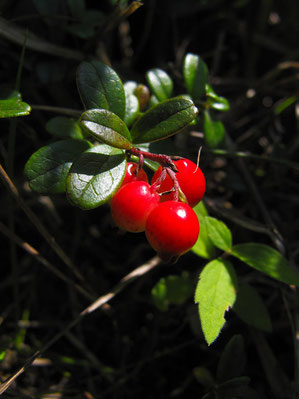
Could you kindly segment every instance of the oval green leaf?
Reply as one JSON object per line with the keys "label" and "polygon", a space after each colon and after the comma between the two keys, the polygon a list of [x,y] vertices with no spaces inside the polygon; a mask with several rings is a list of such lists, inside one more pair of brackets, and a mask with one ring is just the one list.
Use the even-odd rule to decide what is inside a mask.
{"label": "oval green leaf", "polygon": [[250,266],[266,274],[275,279],[287,284],[299,286],[299,273],[290,266],[285,258],[276,250],[264,244],[252,243],[246,243],[233,246],[231,252],[231,254],[244,262]]}
{"label": "oval green leaf", "polygon": [[11,99],[0,100],[0,118],[8,118],[12,117],[25,116],[29,114],[31,110],[31,106],[24,102],[23,102],[18,98],[9,98]]}
{"label": "oval green leaf", "polygon": [[52,135],[57,137],[64,138],[83,139],[83,137],[82,130],[78,121],[72,118],[65,117],[61,116],[57,116],[50,119],[46,124],[46,130]]}
{"label": "oval green leaf", "polygon": [[87,149],[92,145],[84,140],[78,140],[68,139],[49,144],[49,145],[42,147],[30,157],[25,166],[25,173],[29,181],[29,184],[32,190],[42,193],[60,193],[65,192],[67,175],[73,162]]}
{"label": "oval green leaf", "polygon": [[155,96],[159,101],[163,101],[166,100],[171,97],[173,89],[173,82],[169,75],[163,70],[162,70],[158,68],[156,68],[149,70],[146,74],[146,76],[147,82],[151,90]]}
{"label": "oval green leaf", "polygon": [[213,149],[217,148],[222,147],[225,139],[225,130],[224,126],[221,121],[216,120],[209,111],[210,110],[205,110],[203,114],[203,125],[205,140],[205,142],[208,148]]}
{"label": "oval green leaf", "polygon": [[200,233],[196,243],[192,248],[192,251],[199,256],[207,259],[211,259],[215,257],[216,253],[215,248],[212,241],[208,235],[208,232],[206,222],[206,216],[208,216],[208,213],[202,201],[193,208],[198,218],[200,226]]}
{"label": "oval green leaf", "polygon": [[125,153],[118,149],[109,146],[105,144],[100,144],[84,152],[73,164],[67,178],[67,195],[70,202],[82,209],[87,210],[95,208],[109,201],[120,185],[125,174],[126,168],[126,160]]}
{"label": "oval green leaf", "polygon": [[225,322],[224,316],[226,311],[233,306],[236,298],[237,284],[237,278],[233,267],[230,262],[219,258],[208,263],[201,272],[200,277],[195,294],[195,302],[198,303],[199,313],[203,332],[206,340],[209,345],[217,338]]}
{"label": "oval green leaf", "polygon": [[228,100],[225,98],[216,94],[212,88],[211,85],[207,84],[206,87],[206,94],[208,98],[208,103],[210,107],[216,110],[221,111],[227,111],[231,108],[230,107]]}
{"label": "oval green leaf", "polygon": [[157,141],[168,137],[177,133],[191,122],[197,115],[198,111],[193,102],[183,97],[176,97],[160,103],[150,109],[141,116],[133,126],[131,130],[132,139],[134,144],[138,144]]}
{"label": "oval green leaf", "polygon": [[123,119],[125,112],[126,104],[125,93],[122,82],[118,75],[110,66],[98,61],[93,61],[91,62],[82,62],[79,66],[77,72],[77,84],[81,99],[86,109],[102,108],[111,111]]}
{"label": "oval green leaf", "polygon": [[183,74],[186,87],[188,92],[191,96],[194,102],[198,101],[204,97],[206,93],[206,85],[208,82],[208,70],[207,66],[200,56],[190,53],[188,53],[185,57],[183,65]]}
{"label": "oval green leaf", "polygon": [[124,121],[127,126],[131,126],[138,116],[139,114],[139,102],[137,98],[134,94],[127,94],[126,92],[126,110],[124,118]]}
{"label": "oval green leaf", "polygon": [[87,132],[99,141],[114,147],[122,149],[130,149],[131,147],[130,140],[131,142],[131,136],[129,131],[125,123],[115,114],[107,110],[101,109],[93,109],[84,112],[81,116],[80,121],[81,125],[87,130]]}
{"label": "oval green leaf", "polygon": [[205,221],[207,229],[208,236],[216,247],[226,252],[230,250],[232,246],[232,236],[230,231],[226,225],[221,221],[215,218],[208,216],[206,218],[205,216]]}
{"label": "oval green leaf", "polygon": [[236,301],[233,307],[233,309],[241,320],[250,325],[263,331],[268,332],[272,332],[272,325],[270,316],[268,311],[262,299],[258,293],[255,288],[246,283],[239,286]]}

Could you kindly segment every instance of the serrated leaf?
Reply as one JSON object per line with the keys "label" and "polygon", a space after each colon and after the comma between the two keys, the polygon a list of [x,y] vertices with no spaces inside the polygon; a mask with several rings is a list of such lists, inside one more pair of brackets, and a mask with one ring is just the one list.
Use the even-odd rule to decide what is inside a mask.
{"label": "serrated leaf", "polygon": [[42,147],[31,156],[25,166],[25,173],[29,181],[29,184],[32,190],[42,193],[60,193],[65,192],[67,175],[74,160],[75,160],[79,157],[81,153],[91,146],[91,144],[84,140],[80,140],[68,139],[49,144],[49,145]]}
{"label": "serrated leaf", "polygon": [[31,106],[26,103],[21,101],[19,97],[15,97],[13,98],[2,100],[0,100],[0,118],[6,118],[24,116],[28,115],[31,111]]}
{"label": "serrated leaf", "polygon": [[208,216],[208,213],[202,201],[193,208],[198,218],[200,226],[200,233],[196,243],[192,248],[192,251],[199,256],[207,259],[211,259],[215,257],[216,252],[213,243],[208,235],[207,227],[206,225],[205,216]]}
{"label": "serrated leaf", "polygon": [[124,121],[127,126],[131,126],[138,116],[139,114],[139,102],[137,98],[134,94],[127,94],[126,92],[126,110],[124,118]]}
{"label": "serrated leaf", "polygon": [[205,110],[203,114],[203,126],[204,132],[205,142],[208,148],[212,149],[222,147],[225,137],[225,130],[224,126],[221,121],[215,119],[209,111],[210,110]]}
{"label": "serrated leaf", "polygon": [[226,311],[233,306],[236,298],[237,284],[237,278],[233,267],[230,262],[219,258],[208,263],[201,272],[200,277],[195,294],[195,301],[198,305],[200,318],[203,332],[206,340],[209,345],[217,338],[225,322],[224,316]]}
{"label": "serrated leaf", "polygon": [[156,68],[149,70],[146,74],[146,76],[147,82],[151,90],[155,96],[159,101],[163,101],[166,100],[171,97],[173,89],[173,82],[169,75],[163,70],[158,68]]}
{"label": "serrated leaf", "polygon": [[188,273],[184,273],[180,276],[176,275],[170,275],[164,278],[161,278],[157,284],[153,287],[151,292],[155,304],[160,310],[165,311],[168,309],[169,304],[175,304],[179,305],[183,303],[192,295],[193,291],[193,285]]}
{"label": "serrated leaf", "polygon": [[77,84],[81,99],[86,109],[94,109],[99,108],[108,110],[114,113],[122,119],[124,118],[126,105],[125,92],[121,80],[118,75],[110,66],[98,61],[93,61],[91,62],[82,62],[79,66],[77,72]]}
{"label": "serrated leaf", "polygon": [[212,108],[219,111],[227,111],[231,108],[227,99],[221,96],[217,95],[209,84],[207,84],[206,87],[206,95],[208,99],[208,103],[210,106]]}
{"label": "serrated leaf", "polygon": [[80,118],[80,122],[84,129],[91,135],[99,141],[114,147],[122,149],[129,149],[132,147],[130,143],[131,139],[131,135],[125,123],[115,114],[109,111],[102,109],[91,109],[83,113]]}
{"label": "serrated leaf", "polygon": [[183,67],[183,74],[186,88],[188,92],[191,96],[194,102],[198,101],[205,96],[206,90],[206,85],[208,82],[208,70],[207,66],[200,56],[192,53],[188,53],[185,57]]}
{"label": "serrated leaf", "polygon": [[221,221],[215,218],[208,216],[206,218],[205,216],[205,221],[207,229],[208,236],[216,247],[226,252],[230,250],[232,246],[232,236],[230,231],[226,225]]}
{"label": "serrated leaf", "polygon": [[266,332],[272,332],[272,325],[269,313],[262,299],[254,287],[253,287],[248,284],[240,284],[238,290],[237,298],[233,308],[233,309],[241,320],[250,325]]}
{"label": "serrated leaf", "polygon": [[248,243],[244,244],[240,244],[232,247],[231,254],[244,262],[250,266],[284,283],[299,286],[299,273],[290,266],[285,258],[276,250],[264,244],[252,243]]}
{"label": "serrated leaf", "polygon": [[67,195],[70,201],[75,205],[86,210],[95,208],[109,201],[120,185],[125,174],[126,168],[126,160],[125,153],[120,150],[104,144],[100,144],[84,152],[73,164],[67,178]]}
{"label": "serrated leaf", "polygon": [[61,116],[57,116],[50,119],[46,124],[46,130],[52,135],[57,137],[64,138],[83,139],[83,136],[81,128],[79,123],[76,119]]}
{"label": "serrated leaf", "polygon": [[218,382],[224,382],[233,379],[242,375],[246,364],[246,353],[245,349],[244,340],[242,336],[238,334],[235,334],[226,345],[224,349],[221,354],[218,364],[216,377]]}
{"label": "serrated leaf", "polygon": [[132,127],[131,132],[134,144],[138,144],[157,141],[168,137],[179,132],[182,129],[188,125],[196,116],[198,111],[193,102],[183,97],[176,97],[160,103],[150,109],[142,115]]}

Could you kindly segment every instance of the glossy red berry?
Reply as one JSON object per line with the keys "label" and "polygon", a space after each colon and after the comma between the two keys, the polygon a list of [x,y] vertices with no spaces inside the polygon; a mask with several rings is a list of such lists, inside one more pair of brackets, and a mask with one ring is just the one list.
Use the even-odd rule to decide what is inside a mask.
{"label": "glossy red berry", "polygon": [[159,204],[151,211],[147,219],[145,232],[147,239],[151,246],[155,249],[162,260],[169,262],[172,258],[180,256],[192,248],[192,246],[196,243],[199,233],[199,224],[198,219],[194,211],[188,204],[176,201],[167,201]]}
{"label": "glossy red berry", "polygon": [[[174,161],[174,163],[178,171],[176,174],[177,179],[181,189],[186,197],[189,205],[193,207],[202,200],[205,191],[206,185],[206,181],[204,175],[199,167],[194,163],[188,159],[180,159],[182,160]],[[168,174],[161,184],[157,191],[160,193],[166,192],[171,190],[173,186],[173,182]],[[173,191],[169,194],[161,196],[161,202],[173,200],[174,195]],[[152,185],[162,173],[162,167],[160,166],[155,173],[152,179]]]}
{"label": "glossy red berry", "polygon": [[148,178],[146,172],[141,167],[138,172],[137,174],[137,170],[138,166],[136,163],[132,162],[128,162],[127,164],[126,173],[121,185],[121,187],[130,182],[135,181],[143,181],[148,182]]}
{"label": "glossy red berry", "polygon": [[121,229],[131,232],[140,232],[145,230],[145,226],[148,215],[158,204],[160,200],[160,196],[155,192],[147,182],[141,181],[134,181],[125,185],[118,190],[112,199],[111,204],[111,215],[116,225]]}

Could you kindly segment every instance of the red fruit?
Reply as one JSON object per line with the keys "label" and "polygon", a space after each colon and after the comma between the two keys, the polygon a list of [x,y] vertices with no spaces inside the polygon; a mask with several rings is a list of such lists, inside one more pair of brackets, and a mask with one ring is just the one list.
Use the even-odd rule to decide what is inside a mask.
{"label": "red fruit", "polygon": [[155,249],[162,260],[168,262],[174,257],[178,257],[191,249],[196,242],[199,234],[199,224],[198,219],[194,211],[188,204],[176,201],[166,201],[156,206],[150,213],[147,219],[145,232],[147,239],[151,246]]}
{"label": "red fruit", "polygon": [[[194,163],[188,159],[181,159],[183,160],[174,161],[175,167],[176,165],[178,171],[176,174],[177,179],[181,189],[185,195],[189,205],[193,207],[201,201],[205,192],[206,184],[205,178],[200,168]],[[168,174],[161,184],[157,191],[160,193],[166,192],[171,190],[173,186],[173,182]],[[173,200],[174,195],[173,191],[169,194],[161,196],[161,202]],[[152,180],[152,185],[162,173],[162,167],[160,166],[155,173]]]}
{"label": "red fruit", "polygon": [[128,162],[127,164],[126,173],[121,185],[121,187],[130,182],[135,181],[143,181],[148,182],[148,178],[146,172],[141,167],[138,173],[137,175],[136,172],[138,166],[137,164],[132,162]]}
{"label": "red fruit", "polygon": [[158,204],[160,200],[160,196],[155,192],[147,182],[141,181],[134,181],[125,185],[118,190],[112,199],[111,204],[111,215],[116,225],[121,229],[131,232],[140,232],[145,230],[145,226],[148,215]]}

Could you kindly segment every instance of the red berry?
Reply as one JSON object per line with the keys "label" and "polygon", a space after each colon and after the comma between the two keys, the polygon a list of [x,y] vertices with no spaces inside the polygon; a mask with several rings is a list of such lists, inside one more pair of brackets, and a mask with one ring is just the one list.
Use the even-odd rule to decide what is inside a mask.
{"label": "red berry", "polygon": [[157,252],[161,259],[166,262],[170,261],[173,257],[178,257],[191,249],[196,242],[199,234],[199,224],[197,216],[191,207],[185,203],[176,201],[167,201],[162,203],[161,203],[151,211],[147,219],[145,232],[147,239],[150,244]]}
{"label": "red berry", "polygon": [[118,190],[112,199],[111,204],[111,215],[116,225],[121,229],[131,232],[139,232],[144,231],[147,217],[150,212],[160,201],[160,197],[151,187],[147,182],[141,181],[134,181],[125,185]]}
{"label": "red berry", "polygon": [[[193,208],[196,204],[200,202],[205,192],[206,184],[205,178],[200,168],[194,163],[188,159],[181,159],[183,160],[174,161],[175,167],[176,165],[178,171],[176,174],[177,179],[181,189],[185,195],[189,205]],[[171,190],[173,186],[173,182],[168,174],[161,184],[157,191],[160,193],[166,192]],[[161,196],[161,202],[173,200],[174,193],[172,192],[169,194]],[[155,173],[152,180],[152,185],[162,173],[162,167],[160,166]]]}
{"label": "red berry", "polygon": [[126,173],[121,185],[121,187],[130,182],[135,181],[143,181],[148,182],[148,178],[146,172],[141,167],[138,173],[136,173],[138,166],[137,164],[132,162],[128,162],[127,164]]}

